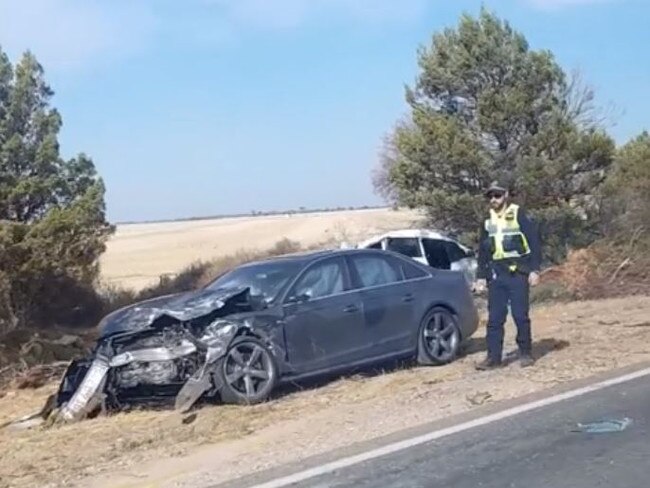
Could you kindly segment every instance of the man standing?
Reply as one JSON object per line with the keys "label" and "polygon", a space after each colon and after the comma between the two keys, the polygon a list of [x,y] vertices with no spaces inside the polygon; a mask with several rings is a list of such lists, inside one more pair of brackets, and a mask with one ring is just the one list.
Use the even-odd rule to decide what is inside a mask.
{"label": "man standing", "polygon": [[529,288],[538,284],[541,261],[541,246],[538,231],[521,207],[510,202],[509,188],[499,182],[493,182],[486,192],[490,208],[489,215],[481,229],[478,256],[477,289],[482,290],[487,286],[488,292],[487,358],[475,367],[481,371],[501,367],[505,323],[509,304],[517,329],[517,340],[521,367],[527,367],[533,365],[531,329],[529,314]]}

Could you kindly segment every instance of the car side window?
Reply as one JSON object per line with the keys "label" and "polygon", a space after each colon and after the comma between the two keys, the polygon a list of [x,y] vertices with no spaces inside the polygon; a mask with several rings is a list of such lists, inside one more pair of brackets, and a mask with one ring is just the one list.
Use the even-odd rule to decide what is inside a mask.
{"label": "car side window", "polygon": [[455,243],[450,241],[446,241],[447,252],[451,262],[455,262],[468,257],[467,253],[459,246]]}
{"label": "car side window", "polygon": [[422,254],[418,238],[388,238],[386,249],[412,258],[417,257],[421,257]]}
{"label": "car side window", "polygon": [[307,296],[311,299],[321,298],[345,291],[343,260],[337,259],[335,260],[330,260],[315,264],[301,276],[294,286],[292,291],[288,296]]}
{"label": "car side window", "polygon": [[402,281],[401,271],[397,265],[382,256],[365,255],[363,256],[353,256],[352,263],[360,279],[362,287],[367,287],[378,286]]}
{"label": "car side window", "polygon": [[427,261],[432,268],[443,269],[450,269],[451,265],[447,251],[447,247],[445,241],[438,239],[428,239],[423,239],[423,244]]}

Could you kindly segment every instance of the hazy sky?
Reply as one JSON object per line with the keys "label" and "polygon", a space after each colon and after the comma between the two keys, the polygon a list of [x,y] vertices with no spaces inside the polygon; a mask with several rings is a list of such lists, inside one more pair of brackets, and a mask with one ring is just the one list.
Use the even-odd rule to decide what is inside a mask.
{"label": "hazy sky", "polygon": [[[461,12],[479,13],[480,1],[459,0],[0,0],[0,44],[13,60],[29,47],[44,65],[49,82],[56,93],[52,103],[63,113],[62,150],[66,157],[84,151],[91,155],[106,183],[109,217],[112,221],[156,219],[288,208],[381,204],[371,187],[370,172],[375,165],[383,137],[406,110],[403,85],[412,83],[416,75],[416,49],[438,29],[455,24]],[[599,103],[616,106],[618,117],[611,131],[619,143],[650,126],[649,0],[510,0],[483,2],[526,34],[533,48],[550,48],[566,70],[578,68],[597,91]]]}

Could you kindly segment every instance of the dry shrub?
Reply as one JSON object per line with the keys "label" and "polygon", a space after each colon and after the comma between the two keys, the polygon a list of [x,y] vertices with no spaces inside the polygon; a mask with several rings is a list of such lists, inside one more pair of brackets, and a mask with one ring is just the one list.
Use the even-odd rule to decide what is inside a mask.
{"label": "dry shrub", "polygon": [[269,250],[264,253],[268,256],[275,256],[294,253],[299,252],[303,247],[297,242],[287,238],[283,238],[275,243]]}
{"label": "dry shrub", "polygon": [[536,304],[563,302],[568,302],[576,299],[575,295],[564,285],[556,281],[546,280],[536,287],[531,289],[530,298],[531,303]]}
{"label": "dry shrub", "polygon": [[562,281],[569,290],[575,293],[579,293],[590,288],[590,283],[593,277],[594,272],[597,265],[596,254],[592,248],[588,248],[570,252],[567,260],[562,267]]}
{"label": "dry shrub", "polygon": [[545,272],[542,281],[544,283],[555,283],[563,286],[574,297],[578,299],[597,299],[650,294],[650,236],[643,235],[640,231],[629,236],[627,240],[602,240],[584,249],[570,252],[566,262]]}

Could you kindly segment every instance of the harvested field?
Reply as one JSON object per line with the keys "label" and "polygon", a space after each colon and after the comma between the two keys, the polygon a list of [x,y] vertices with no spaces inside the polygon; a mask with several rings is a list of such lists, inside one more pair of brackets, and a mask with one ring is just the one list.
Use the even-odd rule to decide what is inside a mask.
{"label": "harvested field", "polygon": [[298,242],[305,247],[328,242],[354,241],[385,230],[411,227],[421,219],[420,214],[414,211],[394,211],[387,208],[366,210],[235,218],[162,223],[120,225],[108,243],[107,250],[101,258],[102,278],[108,284],[138,290],[155,283],[162,274],[174,274],[197,260],[208,260],[244,250],[256,250],[269,248],[279,240],[285,238]]}
{"label": "harvested field", "polygon": [[[533,324],[536,353],[542,356],[533,368],[523,370],[515,363],[500,371],[481,373],[475,371],[472,365],[484,355],[483,330],[469,345],[466,355],[453,364],[438,368],[397,368],[375,375],[348,377],[327,383],[320,387],[291,392],[269,403],[253,407],[208,406],[198,411],[184,423],[182,417],[172,412],[135,412],[86,421],[79,424],[24,432],[0,431],[0,486],[29,487],[89,486],[95,488],[122,486],[164,487],[168,486],[201,487],[255,471],[393,432],[474,408],[484,403],[512,398],[600,372],[650,359],[650,296],[539,306],[533,312]],[[49,385],[36,390],[9,390],[0,399],[0,422],[39,407],[54,385]],[[508,322],[507,351],[514,346],[514,326]]]}

